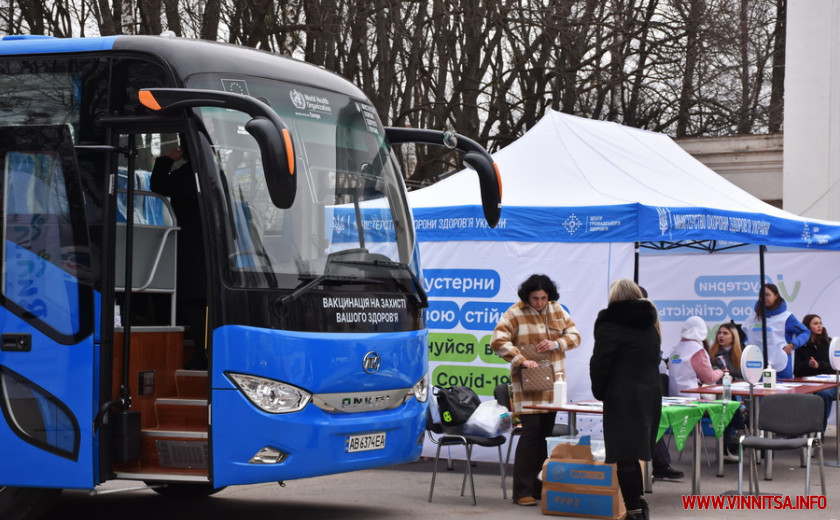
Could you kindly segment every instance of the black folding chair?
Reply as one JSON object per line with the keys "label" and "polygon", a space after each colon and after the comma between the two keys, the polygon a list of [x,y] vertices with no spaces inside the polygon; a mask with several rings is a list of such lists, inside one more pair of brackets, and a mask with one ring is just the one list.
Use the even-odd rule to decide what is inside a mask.
{"label": "black folding chair", "polygon": [[505,468],[502,458],[502,451],[501,447],[506,441],[505,436],[501,435],[491,438],[462,434],[457,431],[460,427],[445,427],[441,424],[433,420],[431,412],[428,411],[426,427],[430,440],[437,445],[433,472],[428,501],[431,502],[435,485],[438,462],[440,456],[441,448],[445,446],[454,446],[461,445],[465,447],[466,456],[464,477],[462,481],[461,496],[464,495],[467,478],[469,479],[472,495],[472,504],[477,505],[472,469],[471,455],[473,446],[497,447],[498,451],[499,463],[503,494],[503,499],[507,498],[505,486]]}
{"label": "black folding chair", "polygon": [[824,476],[822,443],[820,439],[824,421],[824,406],[821,397],[811,394],[771,394],[761,398],[757,429],[779,437],[763,437],[755,435],[743,435],[739,440],[738,495],[743,494],[742,485],[744,448],[750,448],[750,493],[755,481],[755,494],[759,495],[757,464],[756,466],[757,450],[799,450],[806,447],[806,466],[805,495],[810,495],[810,469],[812,448],[817,448],[822,495],[826,493]]}
{"label": "black folding chair", "polygon": [[[512,411],[510,399],[510,384],[498,384],[494,390],[494,397],[501,405]],[[514,436],[521,435],[522,429],[521,425],[515,425],[510,434],[506,458],[505,459],[505,470],[507,474],[513,441]],[[566,424],[555,424],[552,431],[552,436],[564,436],[570,434],[570,427]]]}

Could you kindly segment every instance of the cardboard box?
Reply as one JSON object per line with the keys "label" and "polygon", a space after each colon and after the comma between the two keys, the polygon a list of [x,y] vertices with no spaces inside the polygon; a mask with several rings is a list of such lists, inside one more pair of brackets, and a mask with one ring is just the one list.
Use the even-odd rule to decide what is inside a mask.
{"label": "cardboard box", "polygon": [[566,435],[562,436],[551,436],[546,438],[547,452],[550,455],[555,447],[560,444],[579,445],[589,445],[591,441],[591,437],[588,435],[583,436],[577,435]]}
{"label": "cardboard box", "polygon": [[578,436],[567,435],[565,436],[554,436],[546,438],[547,448],[549,455],[555,446],[559,444],[586,445],[590,446],[594,461],[604,461],[605,457],[605,445],[603,439],[594,439],[589,435]]}
{"label": "cardboard box", "polygon": [[543,466],[542,514],[573,516],[592,518],[622,519],[626,512],[618,483],[615,465],[594,461],[589,446],[557,444]]}

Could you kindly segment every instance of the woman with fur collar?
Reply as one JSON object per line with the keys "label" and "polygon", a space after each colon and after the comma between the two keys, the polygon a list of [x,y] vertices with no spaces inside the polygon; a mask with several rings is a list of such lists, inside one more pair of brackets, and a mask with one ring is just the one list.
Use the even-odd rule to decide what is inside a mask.
{"label": "woman with fur collar", "polygon": [[627,510],[626,519],[649,519],[648,505],[643,496],[644,489],[639,460],[650,460],[658,431],[661,409],[661,390],[659,372],[661,337],[659,332],[657,310],[649,300],[643,298],[640,288],[631,279],[614,281],[610,288],[608,308],[601,310],[594,325],[594,349],[590,364],[590,374],[593,396],[603,402],[603,427],[606,450],[606,462],[616,464],[619,483]]}

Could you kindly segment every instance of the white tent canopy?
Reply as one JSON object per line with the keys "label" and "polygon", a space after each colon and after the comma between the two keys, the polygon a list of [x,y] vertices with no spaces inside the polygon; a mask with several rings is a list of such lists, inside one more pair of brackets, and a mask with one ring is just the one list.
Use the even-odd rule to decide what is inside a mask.
{"label": "white tent canopy", "polygon": [[835,223],[802,218],[765,203],[724,179],[688,154],[666,135],[551,111],[521,138],[493,156],[502,172],[503,192],[502,224],[495,230],[484,226],[481,218],[478,182],[474,172],[463,170],[431,186],[410,193],[420,240],[528,240],[571,242],[610,242],[719,240],[757,244],[840,250],[840,227]]}
{"label": "white tent canopy", "polygon": [[[784,247],[767,255],[765,282],[776,282],[797,318],[816,311],[836,331],[840,321],[831,297],[840,285],[840,224],[798,217],[766,204],[730,183],[689,155],[665,135],[551,112],[520,139],[494,155],[503,181],[503,207],[498,227],[490,229],[483,219],[477,175],[471,171],[461,171],[433,185],[410,193],[423,263],[423,283],[431,301],[427,313],[431,383],[436,386],[467,385],[489,399],[496,384],[508,381],[509,365],[489,349],[489,338],[501,314],[517,299],[517,286],[532,273],[544,273],[557,283],[561,303],[567,306],[580,331],[583,343],[566,356],[566,378],[570,400],[590,399],[589,362],[593,346],[592,327],[600,309],[606,307],[609,284],[618,278],[634,278],[634,243],[714,241],[796,247],[795,254]],[[639,281],[647,288],[659,311],[666,356],[678,341],[680,325],[688,316],[700,316],[712,327],[731,319],[741,323],[752,313],[760,287],[759,259],[752,247],[744,254],[705,255],[672,253],[647,256],[639,265]],[[599,435],[600,417],[578,416],[578,430]]]}

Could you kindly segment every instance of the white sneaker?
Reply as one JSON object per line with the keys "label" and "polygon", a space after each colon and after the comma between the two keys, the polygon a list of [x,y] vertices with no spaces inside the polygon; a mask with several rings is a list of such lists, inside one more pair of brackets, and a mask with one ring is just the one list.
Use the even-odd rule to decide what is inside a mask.
{"label": "white sneaker", "polygon": [[738,462],[739,458],[737,454],[733,454],[728,451],[729,450],[725,448],[723,458],[725,462]]}

